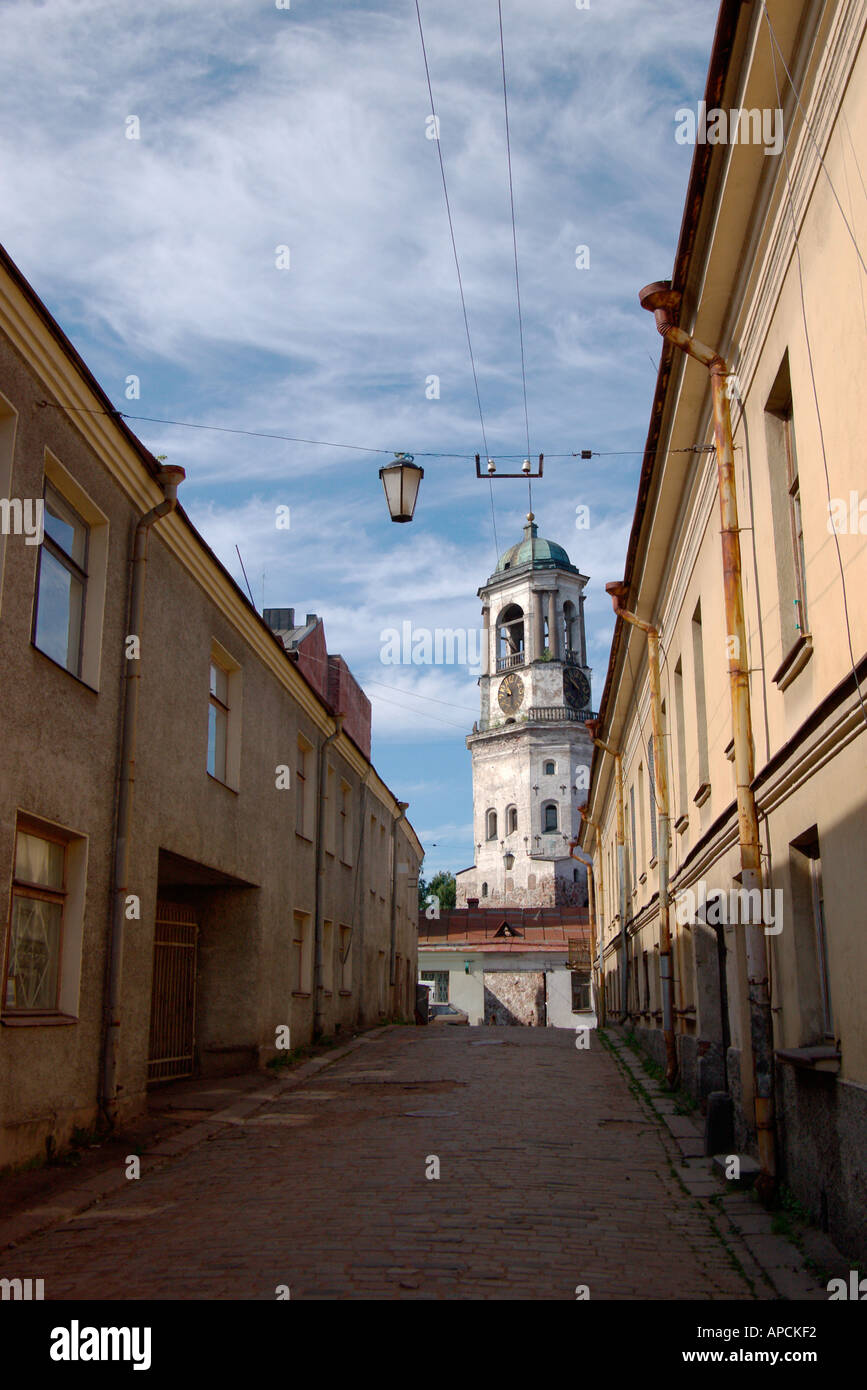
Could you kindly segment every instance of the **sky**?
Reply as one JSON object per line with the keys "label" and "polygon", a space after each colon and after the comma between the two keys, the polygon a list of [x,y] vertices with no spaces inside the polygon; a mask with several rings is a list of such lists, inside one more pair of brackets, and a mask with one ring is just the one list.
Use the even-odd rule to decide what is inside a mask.
{"label": "sky", "polygon": [[[391,663],[387,630],[478,629],[478,593],[503,551],[520,539],[529,501],[525,481],[476,479],[475,452],[515,469],[527,451],[497,0],[419,0],[481,407],[479,414],[441,178],[415,0],[255,0],[153,0],[133,7],[110,0],[4,0],[0,76],[0,239],[119,409],[128,414],[329,442],[301,443],[129,420],[144,445],[187,471],[179,496],[194,524],[242,587],[239,548],[257,605],[322,615],[330,651],[342,653],[373,703],[373,763],[400,800],[425,847],[424,877],[473,863],[471,766],[464,740],[478,714],[478,672],[462,665]],[[661,347],[652,318],[637,305],[641,286],[671,274],[693,149],[675,141],[676,110],[696,106],[703,93],[719,0],[665,0],[501,0],[531,456],[548,460],[531,498],[540,534],[559,542],[589,580],[586,614],[595,709],[603,688],[614,618],[603,584],[621,577]],[[391,524],[377,470],[399,449],[412,453],[425,470],[413,523]]]}

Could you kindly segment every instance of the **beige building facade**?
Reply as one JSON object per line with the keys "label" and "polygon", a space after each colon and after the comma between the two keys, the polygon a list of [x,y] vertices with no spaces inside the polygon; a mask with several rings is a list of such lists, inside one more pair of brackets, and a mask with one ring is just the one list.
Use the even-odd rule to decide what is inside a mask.
{"label": "beige building facade", "polygon": [[[148,1086],[181,1074],[215,1075],[262,1064],[316,1036],[413,1015],[417,966],[417,876],[423,852],[404,812],[369,760],[369,708],[340,657],[328,657],[327,681],[307,677],[298,641],[260,618],[171,496],[178,481],[131,434],[40,300],[4,253],[0,262],[0,498],[5,499],[0,550],[0,680],[4,728],[0,754],[0,877],[5,893],[0,1011],[0,1167],[62,1148],[74,1128],[131,1118],[145,1106]],[[43,538],[25,523],[43,503]],[[324,652],[321,622],[307,622]],[[136,581],[144,598],[135,621]]]}
{"label": "beige building facade", "polygon": [[[697,144],[673,278],[672,323],[725,359],[734,436],[734,477],[742,568],[724,584],[718,457],[714,448],[711,372],[668,337],[663,350],[627,560],[623,605],[660,634],[660,722],[654,738],[647,635],[618,617],[600,715],[589,795],[582,844],[595,860],[595,901],[607,1019],[628,1025],[661,1062],[665,1058],[659,888],[665,828],[658,792],[664,758],[671,828],[668,874],[673,976],[673,1021],[680,1080],[704,1103],[713,1092],[732,1097],[736,1148],[759,1153],[756,1096],[770,1093],[769,1123],[776,1176],[848,1252],[867,1256],[867,1016],[863,995],[867,971],[867,622],[862,597],[867,585],[867,500],[862,408],[867,366],[867,199],[861,174],[867,165],[867,6],[860,0],[768,0],[769,23],[762,5],[723,3],[705,95],[707,110],[780,112],[786,143],[775,155],[757,141]],[[742,872],[735,745],[745,726],[733,716],[731,674],[740,660],[749,694],[753,770],[748,792],[757,807],[764,903],[752,957],[740,906],[751,881]],[[622,760],[625,904],[619,886],[616,755]],[[747,652],[735,649],[731,619],[735,583],[742,594]],[[762,1016],[769,1019],[769,1047],[761,1041]],[[769,1011],[756,1003],[767,990]]]}

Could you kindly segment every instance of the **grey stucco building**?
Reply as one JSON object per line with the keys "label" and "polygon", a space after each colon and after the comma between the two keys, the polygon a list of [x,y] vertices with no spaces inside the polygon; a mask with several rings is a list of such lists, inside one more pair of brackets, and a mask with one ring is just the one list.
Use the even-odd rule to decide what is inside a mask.
{"label": "grey stucco building", "polygon": [[[0,877],[8,902],[2,925],[0,1024],[0,1167],[64,1146],[73,1129],[131,1117],[144,1107],[149,1083],[194,1072],[213,1074],[267,1062],[284,1046],[391,1016],[412,1016],[416,970],[416,883],[422,851],[404,811],[369,761],[369,706],[355,685],[340,658],[330,658],[325,684],[304,672],[303,653],[268,629],[174,499],[182,470],[163,469],[126,427],[64,334],[5,253],[0,253],[0,583],[0,689],[4,735],[0,749]],[[21,524],[42,511],[43,535]]]}

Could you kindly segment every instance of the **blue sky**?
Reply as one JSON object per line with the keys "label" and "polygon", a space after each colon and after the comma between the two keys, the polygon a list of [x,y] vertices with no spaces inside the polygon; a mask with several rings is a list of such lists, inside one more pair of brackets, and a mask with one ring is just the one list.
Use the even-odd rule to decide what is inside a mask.
{"label": "blue sky", "polygon": [[[478,590],[496,563],[489,485],[476,479],[471,455],[483,449],[435,145],[425,134],[430,110],[414,0],[292,0],[288,11],[264,0],[154,0],[136,7],[105,0],[5,0],[0,75],[0,238],[119,408],[128,413],[449,457],[428,457],[414,523],[396,527],[387,518],[375,454],[132,422],[145,445],[187,469],[182,504],[228,569],[242,582],[234,545],[241,551],[258,605],[322,614],[330,650],[342,652],[374,703],[374,763],[402,800],[427,850],[424,875],[472,863],[472,778],[464,739],[479,708],[476,678],[465,667],[383,665],[381,633],[408,620],[414,630],[479,626]],[[565,0],[502,0],[532,456],[642,449],[661,347],[651,318],[638,308],[638,288],[671,272],[693,149],[675,143],[675,111],[702,96],[718,4],[710,0],[593,0],[586,11]],[[490,454],[524,454],[525,442],[496,0],[422,0],[422,16]],[[532,500],[541,533],[559,541],[590,579],[586,617],[596,703],[604,680],[614,616],[603,583],[621,575],[638,474],[638,454],[590,460],[550,459]],[[499,551],[519,540],[528,499],[524,482],[501,481],[493,489]],[[278,505],[292,509],[289,530],[274,526]],[[575,268],[578,245],[590,247],[590,269]],[[589,506],[589,529],[575,529],[577,505]],[[289,246],[290,269],[277,269],[276,247]],[[140,400],[124,396],[130,375],[140,378]],[[126,138],[130,115],[140,122],[140,139]],[[427,398],[426,381],[439,377],[439,399]]]}

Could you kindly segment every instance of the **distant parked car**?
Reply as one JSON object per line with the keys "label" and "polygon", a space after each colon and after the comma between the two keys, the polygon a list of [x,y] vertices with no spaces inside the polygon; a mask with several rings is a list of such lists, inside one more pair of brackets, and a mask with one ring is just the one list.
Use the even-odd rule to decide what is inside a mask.
{"label": "distant parked car", "polygon": [[430,1005],[430,1024],[439,1024],[462,1025],[468,1026],[469,1020],[466,1012],[449,1003],[439,1003]]}

